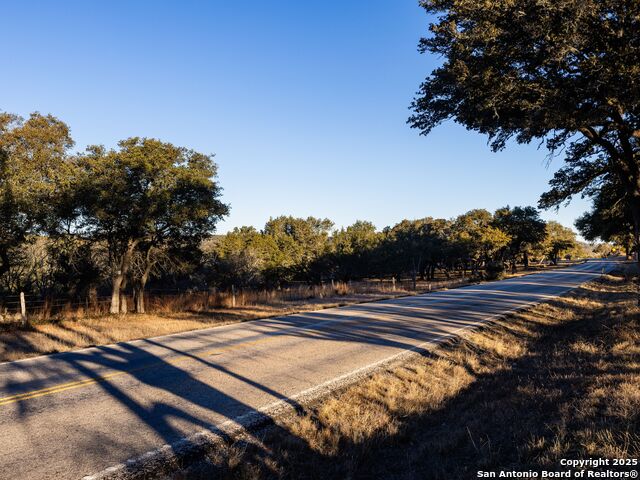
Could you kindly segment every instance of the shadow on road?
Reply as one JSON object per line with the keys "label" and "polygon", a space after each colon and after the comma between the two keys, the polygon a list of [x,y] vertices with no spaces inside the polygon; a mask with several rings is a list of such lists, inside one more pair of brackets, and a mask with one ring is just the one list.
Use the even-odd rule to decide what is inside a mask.
{"label": "shadow on road", "polygon": [[[361,451],[362,444],[341,444],[340,457],[353,453],[354,462],[330,467],[336,457],[319,451],[303,439],[275,424],[273,420],[250,405],[216,387],[216,380],[206,381],[202,379],[230,379],[266,394],[274,400],[283,400],[300,413],[304,413],[303,407],[276,390],[207,358],[198,355],[198,350],[186,352],[172,345],[183,337],[178,337],[99,347],[90,350],[61,354],[55,358],[67,366],[62,376],[55,365],[43,366],[38,372],[30,371],[25,363],[13,363],[11,368],[28,374],[30,380],[4,384],[3,389],[8,395],[41,388],[51,375],[58,375],[61,382],[80,376],[97,381],[96,386],[141,421],[141,428],[152,431],[158,438],[192,458],[202,454],[202,444],[183,442],[177,447],[176,442],[195,430],[215,428],[210,424],[211,413],[222,419],[232,420],[249,413],[261,418],[261,424],[270,426],[268,436],[293,447],[297,456],[305,459],[303,466],[278,457],[265,438],[255,438],[240,448],[262,474],[278,476],[278,468],[272,465],[286,465],[293,473],[290,478],[323,478],[315,473],[330,471],[336,473],[336,478],[361,477],[359,472],[374,472],[365,464],[377,465],[386,454],[378,450],[379,459]],[[247,343],[262,337],[271,338],[284,337],[376,345],[398,350],[412,349],[419,343],[443,336],[479,320],[489,312],[522,306],[545,295],[537,293],[525,298],[515,298],[510,290],[501,290],[496,283],[483,288],[467,287],[465,298],[460,299],[459,293],[447,292],[337,309],[263,320],[255,324],[253,333],[237,341]],[[445,418],[452,422],[460,412],[460,405],[471,405],[470,399],[489,401],[483,396],[486,389],[505,384],[514,379],[504,372],[479,377],[475,386],[447,403],[434,418]],[[127,438],[121,438],[114,432],[113,444],[105,444],[103,435],[83,439],[85,443],[64,446],[77,451],[95,452],[105,448],[112,452],[109,458],[121,458],[124,452],[129,452]],[[34,413],[25,402],[19,402],[17,416],[24,418]],[[495,414],[494,406],[475,409],[482,418]],[[419,423],[439,430],[430,416],[419,417]],[[543,351],[538,352],[534,349],[525,361],[544,360]],[[513,279],[509,286],[526,288],[530,281],[523,279]],[[127,372],[118,378],[108,378],[98,372]],[[397,464],[406,472],[406,459],[397,458]],[[423,464],[412,456],[418,472]],[[166,355],[152,353],[147,349],[166,351]],[[533,399],[515,399],[516,403],[526,403]],[[454,300],[455,311],[445,309]],[[463,442],[462,451],[469,452],[469,445]],[[215,462],[209,461],[210,468],[217,468]],[[550,403],[550,419],[555,414]],[[179,364],[174,358],[187,359]],[[235,341],[228,341],[226,345],[233,346]],[[218,431],[223,440],[225,432]],[[221,465],[221,473],[228,466]],[[78,402],[92,400],[79,398]],[[374,445],[384,440],[376,439]]]}

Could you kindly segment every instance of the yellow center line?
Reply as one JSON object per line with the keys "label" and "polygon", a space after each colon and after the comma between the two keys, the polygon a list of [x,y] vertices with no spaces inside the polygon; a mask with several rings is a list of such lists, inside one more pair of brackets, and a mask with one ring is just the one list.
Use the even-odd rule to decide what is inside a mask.
{"label": "yellow center line", "polygon": [[251,345],[264,342],[275,337],[265,337],[260,339],[238,343],[238,344],[222,347],[199,354],[185,354],[162,361],[132,369],[125,370],[121,370],[91,378],[59,384],[44,388],[0,398],[0,406],[6,405],[30,399],[53,394],[68,390],[75,389],[103,382],[118,376],[129,374],[143,370],[157,367],[168,364],[175,364],[191,360],[196,360],[192,357],[202,358],[234,350]]}

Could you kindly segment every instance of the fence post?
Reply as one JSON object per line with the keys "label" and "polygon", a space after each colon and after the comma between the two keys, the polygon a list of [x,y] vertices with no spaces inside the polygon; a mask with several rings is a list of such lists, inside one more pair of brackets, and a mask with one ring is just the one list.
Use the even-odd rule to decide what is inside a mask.
{"label": "fence post", "polygon": [[27,327],[28,323],[26,311],[26,304],[24,292],[20,292],[20,300],[21,318],[23,327]]}
{"label": "fence post", "polygon": [[235,308],[236,306],[236,298],[235,285],[232,285],[232,308]]}
{"label": "fence post", "polygon": [[395,276],[393,277],[392,278],[392,291],[395,292],[396,290],[396,280]]}

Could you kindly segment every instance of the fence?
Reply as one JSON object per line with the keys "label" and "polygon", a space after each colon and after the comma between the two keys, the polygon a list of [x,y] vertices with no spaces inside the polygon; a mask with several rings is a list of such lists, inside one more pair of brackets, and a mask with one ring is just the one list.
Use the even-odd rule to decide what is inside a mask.
{"label": "fence", "polygon": [[[455,278],[455,279],[432,281],[417,281],[414,286],[413,280],[380,279],[349,282],[329,282],[318,284],[294,284],[276,289],[267,289],[233,288],[226,290],[212,289],[205,291],[184,291],[152,290],[145,292],[146,312],[151,313],[168,313],[185,311],[198,312],[205,312],[217,309],[228,309],[260,305],[276,305],[307,301],[312,299],[335,298],[363,295],[375,296],[398,295],[449,288],[468,283],[469,278]],[[30,293],[0,297],[0,322],[9,322],[46,321],[60,319],[77,319],[108,314],[111,296],[101,296],[79,300],[48,298]],[[130,294],[124,294],[128,306],[133,307],[133,300]]]}

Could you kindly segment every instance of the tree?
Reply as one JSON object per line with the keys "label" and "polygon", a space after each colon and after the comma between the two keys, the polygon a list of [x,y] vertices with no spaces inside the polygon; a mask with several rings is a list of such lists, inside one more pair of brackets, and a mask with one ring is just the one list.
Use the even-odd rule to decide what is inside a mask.
{"label": "tree", "polygon": [[444,63],[425,80],[412,104],[413,114],[409,120],[410,125],[426,135],[437,125],[451,118],[470,129],[488,135],[493,149],[501,150],[512,137],[521,144],[537,140],[545,143],[551,155],[564,151],[566,164],[554,175],[550,190],[541,197],[540,207],[547,208],[559,205],[577,194],[594,195],[603,182],[616,180],[620,183],[633,220],[635,244],[640,241],[640,64],[640,2],[625,0],[516,0],[508,2],[480,2],[473,0],[423,0],[420,5],[430,14],[437,16],[437,20],[430,28],[433,35],[420,41],[420,51],[433,53],[444,58]]}
{"label": "tree", "polygon": [[56,203],[57,190],[68,180],[68,151],[73,144],[67,125],[51,115],[42,115],[35,112],[26,121],[20,117],[9,113],[0,113],[0,275],[7,273],[12,265],[12,255],[16,248],[28,241],[30,236],[44,229],[53,207]]}
{"label": "tree", "polygon": [[363,278],[373,273],[376,264],[374,252],[380,243],[381,237],[372,223],[367,221],[356,221],[355,223],[334,233],[331,239],[331,255],[333,258],[331,262],[338,276],[344,280],[349,280],[353,278]]}
{"label": "tree", "polygon": [[494,219],[492,214],[486,210],[482,209],[475,209],[459,216],[455,219],[452,229],[455,236],[453,241],[459,245],[463,253],[465,266],[469,264],[474,274],[477,274],[480,267],[496,260],[496,255],[505,247],[509,244],[510,239],[509,235],[493,225]]}
{"label": "tree", "polygon": [[137,312],[144,312],[144,287],[160,257],[159,253],[162,248],[195,248],[205,236],[212,233],[218,220],[228,213],[228,207],[219,200],[220,188],[215,181],[216,167],[211,156],[153,139],[133,137],[119,142],[117,150],[108,150],[98,146],[90,147],[85,155],[77,159],[79,170],[76,186],[79,213],[77,230],[94,241],[103,242],[108,246],[112,286],[110,313],[126,313],[127,307],[121,295],[128,282],[135,253],[140,253],[138,275],[133,277]]}
{"label": "tree", "polygon": [[295,279],[310,280],[313,275],[312,268],[315,261],[327,248],[329,234],[334,223],[327,219],[319,219],[314,217],[302,218],[295,218],[291,216],[281,216],[276,218],[272,218],[266,223],[263,233],[271,238],[278,247],[278,258],[273,261],[273,270],[269,275],[287,281]]}
{"label": "tree", "polygon": [[599,239],[606,242],[613,242],[623,246],[627,257],[630,256],[634,241],[633,231],[633,218],[627,204],[624,200],[625,193],[618,182],[604,183],[592,199],[592,208],[576,220],[575,225],[586,240],[594,241]]}
{"label": "tree", "polygon": [[553,263],[555,265],[557,265],[561,256],[569,253],[579,248],[575,232],[569,228],[562,226],[559,222],[551,221],[546,223],[546,238],[543,245],[543,248],[546,254]]}
{"label": "tree", "polygon": [[273,238],[258,231],[253,227],[239,227],[216,239],[212,248],[214,275],[217,283],[227,287],[234,285],[244,287],[271,283],[270,273],[276,266],[277,252],[278,248]]}
{"label": "tree", "polygon": [[543,241],[546,236],[545,222],[541,219],[537,210],[533,207],[515,207],[512,209],[508,206],[495,211],[494,225],[510,237],[509,246],[510,259],[512,272],[516,272],[516,263],[520,255],[522,255],[525,268],[529,267],[529,251],[533,245]]}
{"label": "tree", "polygon": [[387,266],[395,275],[410,274],[415,289],[418,275],[424,278],[431,275],[435,270],[436,265],[445,263],[450,243],[450,222],[444,220],[427,217],[422,219],[412,220],[404,220],[390,228],[386,228],[383,232],[385,236],[382,244],[382,248]]}

